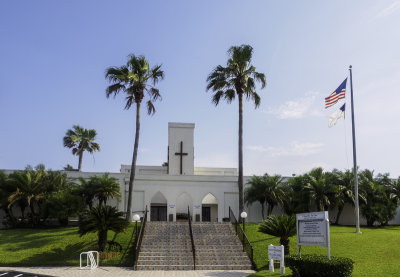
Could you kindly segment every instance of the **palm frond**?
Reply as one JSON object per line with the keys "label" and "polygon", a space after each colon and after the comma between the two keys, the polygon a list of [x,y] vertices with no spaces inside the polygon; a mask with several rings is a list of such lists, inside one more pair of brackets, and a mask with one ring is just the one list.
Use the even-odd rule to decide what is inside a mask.
{"label": "palm frond", "polygon": [[153,115],[155,112],[155,108],[151,100],[148,100],[147,103],[147,112],[149,115]]}

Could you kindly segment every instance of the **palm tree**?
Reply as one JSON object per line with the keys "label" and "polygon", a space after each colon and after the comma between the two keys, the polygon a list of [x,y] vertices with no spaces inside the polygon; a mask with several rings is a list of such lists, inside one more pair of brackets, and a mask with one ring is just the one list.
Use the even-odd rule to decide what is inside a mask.
{"label": "palm tree", "polygon": [[267,215],[270,216],[275,206],[279,204],[283,204],[283,202],[284,194],[282,189],[283,179],[281,175],[275,175],[271,176],[266,173],[263,177],[264,177],[266,183],[265,198],[268,205]]}
{"label": "palm tree", "polygon": [[325,175],[321,167],[312,169],[309,173],[305,175],[307,181],[306,185],[303,190],[307,191],[310,195],[310,199],[313,199],[316,207],[318,211],[328,210],[331,203],[332,196],[337,192],[337,188],[325,181]]}
{"label": "palm tree", "polygon": [[26,171],[20,172],[16,171],[10,175],[10,182],[16,186],[16,191],[9,195],[9,208],[16,204],[20,205],[22,218],[24,218],[25,207],[29,207],[32,215],[36,215],[34,204],[36,202],[43,198],[44,198],[45,194],[41,180],[43,175],[43,171]]}
{"label": "palm tree", "polygon": [[214,93],[211,101],[217,106],[221,99],[225,99],[230,104],[238,95],[239,113],[239,120],[238,159],[239,176],[238,177],[239,201],[239,214],[243,211],[244,207],[243,194],[243,97],[253,100],[256,108],[260,105],[260,97],[256,91],[256,82],[260,82],[263,89],[266,85],[266,79],[264,74],[255,71],[255,67],[251,63],[253,49],[250,45],[242,45],[240,46],[232,46],[228,51],[229,57],[226,67],[219,65],[210,73],[207,79],[207,90],[211,89]]}
{"label": "palm tree", "polygon": [[398,179],[393,181],[389,186],[388,190],[390,194],[389,193],[389,197],[394,203],[399,204],[400,202],[400,176]]}
{"label": "palm tree", "polygon": [[88,210],[92,209],[93,203],[93,201],[96,196],[96,188],[93,181],[94,176],[93,176],[88,180],[87,180],[81,177],[78,178],[80,185],[75,189],[74,193],[82,197],[84,204],[90,209]]}
{"label": "palm tree", "polygon": [[128,201],[126,218],[129,222],[132,221],[132,209],[133,191],[135,175],[140,129],[140,110],[142,101],[145,96],[146,91],[150,99],[146,102],[148,115],[151,115],[155,113],[153,102],[161,98],[159,91],[155,86],[158,81],[164,79],[164,73],[161,69],[161,65],[157,65],[151,68],[144,56],[136,56],[132,54],[128,56],[128,61],[126,65],[119,67],[111,67],[106,69],[105,77],[112,83],[106,90],[106,97],[108,98],[112,95],[116,96],[120,92],[124,92],[126,95],[126,102],[125,109],[129,109],[135,102],[136,106],[136,128],[134,146],[130,176],[129,187]]}
{"label": "palm tree", "polygon": [[80,216],[78,224],[79,228],[78,233],[82,236],[88,233],[93,232],[98,232],[98,245],[100,251],[104,251],[106,247],[107,243],[107,234],[110,229],[116,233],[123,232],[129,224],[127,221],[122,218],[123,213],[118,211],[117,208],[109,206],[98,206],[93,208],[89,211],[85,213]]}
{"label": "palm tree", "polygon": [[72,153],[79,156],[78,171],[81,171],[82,164],[82,160],[84,151],[88,151],[90,154],[96,151],[100,151],[100,147],[98,143],[94,142],[96,138],[97,134],[96,130],[92,129],[85,129],[78,125],[74,125],[72,129],[67,130],[66,134],[63,139],[64,147],[72,148]]}
{"label": "palm tree", "polygon": [[296,217],[293,215],[290,216],[286,215],[278,216],[277,214],[272,216],[268,216],[266,220],[262,222],[259,228],[259,232],[271,235],[280,238],[280,244],[284,246],[284,254],[289,256],[290,252],[289,243],[289,237],[296,235]]}
{"label": "palm tree", "polygon": [[246,188],[244,194],[244,200],[246,204],[247,205],[251,204],[255,202],[259,202],[261,206],[262,219],[264,220],[264,208],[265,200],[266,182],[263,182],[263,178],[255,175],[248,181],[249,186],[251,187]]}
{"label": "palm tree", "polygon": [[8,175],[4,171],[0,171],[0,208],[3,209],[6,215],[9,216],[10,220],[14,221],[14,217],[12,213],[12,209],[9,206],[9,195],[15,191],[15,186],[12,185],[9,180]]}
{"label": "palm tree", "polygon": [[120,199],[121,195],[120,190],[120,186],[116,178],[111,177],[110,178],[108,173],[107,173],[100,177],[95,176],[91,178],[92,185],[94,186],[95,191],[95,195],[99,201],[99,205],[106,204],[108,198],[115,198]]}

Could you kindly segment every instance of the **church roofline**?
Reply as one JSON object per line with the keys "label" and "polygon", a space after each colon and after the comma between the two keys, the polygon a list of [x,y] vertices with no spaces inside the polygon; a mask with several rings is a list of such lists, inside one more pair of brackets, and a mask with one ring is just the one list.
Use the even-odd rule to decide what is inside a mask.
{"label": "church roofline", "polygon": [[169,129],[170,127],[179,128],[191,128],[189,127],[194,128],[195,126],[195,124],[193,123],[185,123],[173,122],[169,122],[168,125]]}

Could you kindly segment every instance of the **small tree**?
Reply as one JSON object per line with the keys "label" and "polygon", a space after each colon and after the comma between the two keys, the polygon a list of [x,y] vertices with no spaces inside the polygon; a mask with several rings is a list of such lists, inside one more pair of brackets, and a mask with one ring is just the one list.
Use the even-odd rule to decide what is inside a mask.
{"label": "small tree", "polygon": [[262,177],[256,176],[254,175],[247,183],[251,186],[247,188],[246,187],[244,196],[246,205],[247,205],[251,204],[255,202],[259,202],[261,206],[261,212],[263,221],[264,219],[264,212],[265,198],[266,184],[267,183],[263,182]]}
{"label": "small tree", "polygon": [[104,251],[106,247],[107,243],[107,234],[109,230],[119,233],[125,231],[125,230],[129,224],[123,217],[123,213],[118,211],[115,207],[107,206],[101,206],[99,205],[82,214],[79,218],[79,222],[78,224],[79,228],[78,233],[82,236],[88,233],[94,232],[98,232],[98,246],[100,251]]}
{"label": "small tree", "polygon": [[294,215],[291,216],[285,215],[280,216],[276,215],[268,216],[266,220],[262,222],[259,228],[259,232],[271,235],[280,238],[280,244],[284,246],[285,255],[290,255],[289,241],[289,237],[296,235],[296,219]]}
{"label": "small tree", "polygon": [[107,203],[107,199],[111,197],[112,198],[120,199],[121,195],[120,190],[120,185],[117,180],[116,178],[111,177],[110,178],[108,173],[107,173],[100,177],[95,176],[91,178],[92,186],[94,186],[95,194],[95,195],[99,201],[99,205],[103,205],[102,204],[106,205]]}

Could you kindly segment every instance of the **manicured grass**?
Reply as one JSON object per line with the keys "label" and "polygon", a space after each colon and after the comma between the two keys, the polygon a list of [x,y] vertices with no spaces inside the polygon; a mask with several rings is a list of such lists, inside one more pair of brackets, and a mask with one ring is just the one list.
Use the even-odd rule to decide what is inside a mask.
{"label": "manicured grass", "polygon": [[[400,226],[392,226],[381,228],[361,228],[363,234],[355,234],[355,227],[330,226],[331,246],[331,255],[334,256],[351,258],[355,262],[354,267],[353,276],[400,276],[400,269],[399,265],[400,257]],[[250,241],[254,248],[254,254],[256,266],[259,272],[250,276],[291,276],[290,268],[286,268],[286,275],[279,275],[279,269],[275,269],[275,273],[268,272],[268,255],[267,250],[269,244],[279,245],[279,239],[262,233],[258,232],[258,223],[248,223],[246,226],[246,232]],[[302,246],[302,253],[307,254],[316,254],[327,255],[327,248],[321,247]],[[290,254],[297,254],[296,236],[290,238]]]}
{"label": "manicured grass", "polygon": [[[0,266],[66,266],[68,265],[75,266],[79,265],[79,256],[81,252],[97,249],[97,234],[93,233],[80,237],[77,231],[79,227],[64,227],[66,228],[44,229],[22,229],[0,230]],[[134,237],[130,240],[135,226],[133,222],[127,229],[125,233],[118,234],[115,241],[122,245],[123,251],[115,258],[100,261],[100,265],[117,266],[133,266],[133,249]],[[112,240],[115,234],[113,231],[108,231],[108,240]]]}
{"label": "manicured grass", "polygon": [[[68,227],[53,229],[22,229],[0,230],[0,266],[77,266],[79,262],[79,253],[97,248],[97,234],[91,234],[80,237],[77,232],[77,227]],[[355,227],[346,227],[330,226],[331,240],[331,256],[348,257],[355,261],[353,276],[400,276],[400,226],[379,228],[362,228],[362,234],[354,234]],[[255,262],[259,271],[251,276],[291,276],[290,268],[286,268],[286,275],[280,275],[277,268],[273,274],[268,271],[267,250],[269,244],[279,245],[279,239],[259,232],[257,223],[246,223],[246,232],[254,248]],[[120,255],[112,259],[101,261],[101,265],[118,266],[133,266],[133,253],[131,237],[135,224],[131,224],[125,233],[121,233],[117,235],[116,241],[122,245],[123,250]],[[320,247],[302,247],[302,253],[307,254],[316,253],[326,255],[326,248]],[[296,237],[292,237],[290,243],[291,254],[296,254]],[[110,231],[107,239],[112,240],[114,233]]]}

